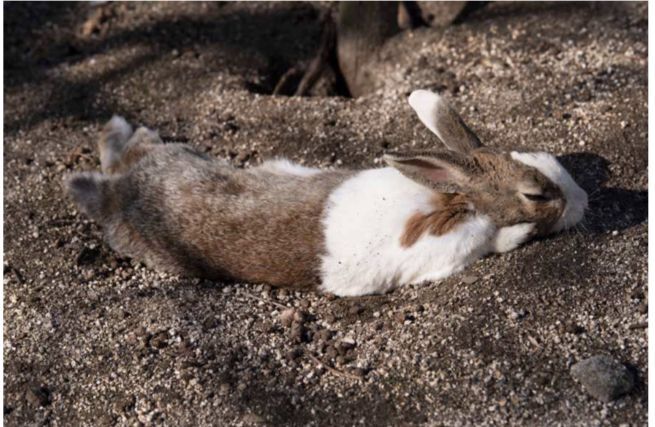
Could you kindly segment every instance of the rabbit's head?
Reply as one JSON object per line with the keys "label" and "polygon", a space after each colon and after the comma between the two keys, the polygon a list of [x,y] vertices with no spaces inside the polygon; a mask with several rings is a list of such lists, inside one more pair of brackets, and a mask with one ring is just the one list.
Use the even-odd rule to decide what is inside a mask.
{"label": "rabbit's head", "polygon": [[490,217],[498,228],[523,223],[534,223],[536,234],[542,235],[562,230],[578,223],[582,218],[587,205],[587,194],[575,182],[569,174],[551,154],[540,152],[531,153],[507,152],[483,146],[476,135],[470,130],[455,111],[437,94],[424,90],[417,90],[410,95],[409,102],[419,118],[445,145],[445,150],[403,153],[392,153],[385,155],[385,161],[408,177],[441,193],[455,193],[464,195],[472,210]]}

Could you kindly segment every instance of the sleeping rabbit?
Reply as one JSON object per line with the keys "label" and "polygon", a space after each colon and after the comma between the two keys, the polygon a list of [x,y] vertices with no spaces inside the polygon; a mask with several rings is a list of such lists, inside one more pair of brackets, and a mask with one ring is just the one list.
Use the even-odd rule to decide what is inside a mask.
{"label": "sleeping rabbit", "polygon": [[325,170],[301,166],[286,160],[268,161],[257,167],[240,169],[201,153],[184,144],[162,143],[157,133],[143,127],[134,131],[124,119],[114,116],[104,128],[98,144],[102,172],[76,173],[65,180],[66,189],[81,211],[102,225],[111,248],[161,271],[213,279],[268,283],[275,286],[315,287],[342,297],[381,293],[403,285],[441,279],[459,271],[486,254],[509,251],[536,236],[557,232],[579,223],[587,206],[587,195],[553,156],[542,152],[507,152],[485,147],[440,95],[419,89],[411,94],[408,101],[422,122],[445,144],[442,150],[385,154],[384,158],[389,167],[363,170]]}

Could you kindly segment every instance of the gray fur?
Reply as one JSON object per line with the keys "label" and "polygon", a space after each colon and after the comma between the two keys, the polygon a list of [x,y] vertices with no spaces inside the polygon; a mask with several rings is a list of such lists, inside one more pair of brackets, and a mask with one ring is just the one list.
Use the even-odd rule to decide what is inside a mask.
{"label": "gray fur", "polygon": [[156,144],[149,138],[144,138],[130,148],[139,155],[128,156],[129,165],[119,165],[122,172],[111,175],[79,174],[68,180],[68,192],[81,209],[103,225],[109,245],[121,254],[141,260],[158,270],[210,278],[233,279],[282,285],[304,286],[318,283],[318,270],[324,242],[321,220],[326,200],[333,189],[353,173],[346,171],[326,171],[307,177],[280,174],[257,168],[237,169],[223,161],[213,159],[183,144]]}

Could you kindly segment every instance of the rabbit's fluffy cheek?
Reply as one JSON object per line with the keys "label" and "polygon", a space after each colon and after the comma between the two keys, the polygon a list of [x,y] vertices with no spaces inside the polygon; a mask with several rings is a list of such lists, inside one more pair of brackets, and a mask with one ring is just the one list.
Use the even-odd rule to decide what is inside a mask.
{"label": "rabbit's fluffy cheek", "polygon": [[588,204],[588,197],[585,191],[577,184],[566,170],[556,159],[553,155],[544,152],[530,153],[526,153],[512,152],[511,155],[513,159],[535,168],[559,187],[565,198],[566,204],[560,217],[555,221],[549,232],[554,233],[572,227],[581,221]]}
{"label": "rabbit's fluffy cheek", "polygon": [[497,253],[501,253],[510,251],[516,248],[530,239],[535,229],[535,223],[522,223],[511,226],[500,228],[494,237],[492,244],[492,250]]}

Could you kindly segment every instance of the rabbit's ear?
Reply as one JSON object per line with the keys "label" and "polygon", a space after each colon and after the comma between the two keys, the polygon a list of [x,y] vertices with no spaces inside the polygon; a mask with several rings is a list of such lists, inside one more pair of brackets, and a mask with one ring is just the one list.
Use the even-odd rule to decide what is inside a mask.
{"label": "rabbit's ear", "polygon": [[482,146],[481,142],[473,131],[469,129],[461,118],[449,105],[442,97],[435,93],[425,90],[415,90],[409,97],[408,101],[411,107],[414,109],[422,123],[438,136],[448,149],[462,153],[467,153],[472,150]]}
{"label": "rabbit's ear", "polygon": [[477,172],[474,163],[469,157],[463,154],[451,151],[437,152],[401,153],[393,153],[385,154],[383,158],[387,164],[399,170],[402,174],[419,183],[444,193],[465,193],[470,186],[472,178]]}

